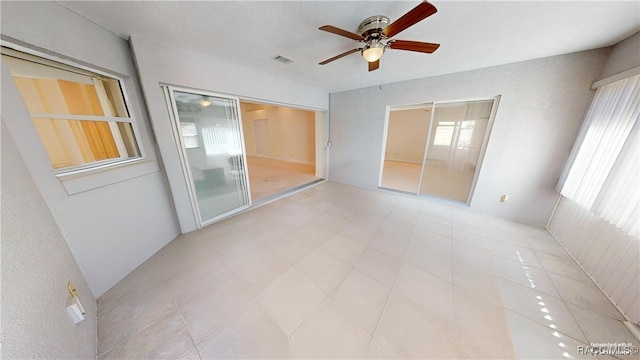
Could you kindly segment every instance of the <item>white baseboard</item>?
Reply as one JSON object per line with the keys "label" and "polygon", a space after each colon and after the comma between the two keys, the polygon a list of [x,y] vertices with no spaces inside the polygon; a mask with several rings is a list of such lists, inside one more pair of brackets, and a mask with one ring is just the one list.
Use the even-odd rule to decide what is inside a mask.
{"label": "white baseboard", "polygon": [[263,158],[266,159],[281,161],[311,166],[315,166],[315,162],[308,162],[292,159],[286,159],[274,157],[273,156],[257,155],[252,154],[252,155],[247,154],[246,156],[249,157]]}

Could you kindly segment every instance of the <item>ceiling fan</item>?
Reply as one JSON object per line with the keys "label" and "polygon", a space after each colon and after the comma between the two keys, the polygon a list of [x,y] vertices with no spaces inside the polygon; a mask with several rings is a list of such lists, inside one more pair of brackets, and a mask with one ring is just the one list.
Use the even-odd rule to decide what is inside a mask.
{"label": "ceiling fan", "polygon": [[426,53],[432,53],[440,46],[439,44],[404,40],[395,40],[391,38],[404,30],[437,12],[437,8],[425,0],[421,3],[391,24],[388,17],[381,15],[371,16],[364,20],[358,27],[358,34],[329,25],[325,25],[318,29],[365,43],[363,47],[350,50],[319,63],[320,65],[324,65],[348,55],[360,51],[362,55],[368,62],[369,71],[373,71],[378,69],[380,64],[380,59],[386,49],[391,49],[412,51]]}

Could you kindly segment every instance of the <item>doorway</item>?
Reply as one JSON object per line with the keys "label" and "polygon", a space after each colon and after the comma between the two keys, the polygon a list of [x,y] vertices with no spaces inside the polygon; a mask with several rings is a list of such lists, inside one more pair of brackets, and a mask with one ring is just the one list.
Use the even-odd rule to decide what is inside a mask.
{"label": "doorway", "polygon": [[323,157],[318,157],[318,144],[322,145],[322,126],[318,127],[318,122],[322,123],[322,113],[313,111],[247,101],[240,102],[247,157],[247,166],[251,188],[251,201],[259,201],[308,184],[322,179],[321,171],[322,164],[317,161]]}
{"label": "doorway", "polygon": [[255,144],[256,154],[260,156],[270,156],[271,154],[270,130],[269,129],[269,119],[253,119],[253,133]]}
{"label": "doorway", "polygon": [[429,103],[416,106],[391,108],[388,115],[379,186],[385,188],[423,195],[434,196],[469,203],[472,195],[472,191],[489,135],[494,113],[497,107],[497,98],[471,101]]}
{"label": "doorway", "polygon": [[255,204],[265,203],[276,197],[323,180],[326,173],[326,156],[324,148],[326,113],[322,111],[306,110],[241,100],[235,97],[198,90],[163,85],[172,120],[173,132],[188,192],[190,203],[199,228],[244,210]]}

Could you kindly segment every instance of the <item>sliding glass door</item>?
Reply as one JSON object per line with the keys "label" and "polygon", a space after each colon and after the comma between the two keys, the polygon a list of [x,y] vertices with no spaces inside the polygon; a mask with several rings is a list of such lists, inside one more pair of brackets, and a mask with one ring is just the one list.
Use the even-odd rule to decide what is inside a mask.
{"label": "sliding glass door", "polygon": [[250,206],[249,186],[246,168],[246,161],[238,99],[191,90],[166,87],[165,90],[173,111],[173,123],[175,140],[179,144],[184,174],[187,181],[194,213],[202,226],[246,208]]}
{"label": "sliding glass door", "polygon": [[490,125],[496,99],[487,100],[439,103],[431,103],[417,106],[401,107],[389,111],[379,185],[381,187],[413,193],[441,197],[464,202],[469,202],[482,154],[488,139]]}
{"label": "sliding glass door", "polygon": [[417,193],[420,185],[421,172],[428,135],[432,104],[427,104],[416,108],[409,108],[390,111],[387,124],[386,137],[386,145],[382,165],[383,169],[379,186],[412,193]]}
{"label": "sliding glass door", "polygon": [[430,130],[431,135],[422,171],[419,193],[427,195],[432,195],[451,199],[466,202],[469,196],[485,136],[493,103],[493,99],[484,101],[464,102],[436,104]]}

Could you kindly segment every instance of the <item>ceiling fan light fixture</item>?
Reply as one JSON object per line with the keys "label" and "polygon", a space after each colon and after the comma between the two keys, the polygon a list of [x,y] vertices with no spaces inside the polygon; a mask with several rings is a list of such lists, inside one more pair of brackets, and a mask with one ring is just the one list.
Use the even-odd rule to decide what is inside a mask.
{"label": "ceiling fan light fixture", "polygon": [[199,102],[202,107],[207,107],[211,105],[212,103],[207,97],[203,96]]}
{"label": "ceiling fan light fixture", "polygon": [[362,51],[362,55],[365,60],[369,62],[373,62],[377,61],[381,58],[383,54],[385,49],[384,45],[377,41],[370,41],[365,47]]}
{"label": "ceiling fan light fixture", "polygon": [[357,41],[364,44],[364,46],[343,53],[323,61],[318,65],[325,65],[346,56],[360,51],[362,56],[368,63],[368,69],[370,72],[379,69],[380,65],[380,59],[387,48],[395,50],[400,50],[424,53],[433,53],[440,45],[438,44],[415,41],[399,40],[393,39],[394,36],[421,21],[436,13],[438,9],[426,0],[420,1],[422,2],[390,24],[389,17],[382,15],[377,15],[368,17],[359,25],[357,34],[331,25],[323,25],[318,29]]}

